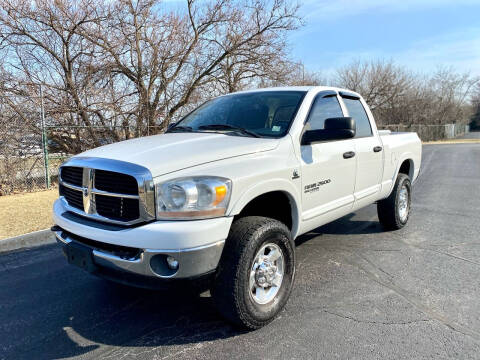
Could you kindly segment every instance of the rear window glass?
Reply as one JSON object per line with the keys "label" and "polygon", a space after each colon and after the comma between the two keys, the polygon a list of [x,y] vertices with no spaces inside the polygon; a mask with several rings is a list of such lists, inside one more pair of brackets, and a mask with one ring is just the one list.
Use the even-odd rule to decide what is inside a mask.
{"label": "rear window glass", "polygon": [[368,117],[362,104],[359,99],[346,98],[342,98],[348,111],[350,117],[354,118],[356,125],[356,133],[355,137],[366,137],[372,135],[372,131]]}

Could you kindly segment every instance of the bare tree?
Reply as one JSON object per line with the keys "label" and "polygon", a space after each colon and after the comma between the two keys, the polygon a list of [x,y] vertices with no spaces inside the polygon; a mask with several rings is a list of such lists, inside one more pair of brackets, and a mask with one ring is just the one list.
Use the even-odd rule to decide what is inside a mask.
{"label": "bare tree", "polygon": [[[29,87],[33,84],[44,85],[46,97],[56,111],[51,116],[67,114],[74,115],[75,124],[91,127],[92,123],[85,97],[85,89],[88,85],[88,78],[85,74],[93,52],[92,47],[81,37],[76,34],[76,30],[80,24],[93,20],[89,2],[76,4],[65,2],[38,1],[34,2],[12,1],[2,1],[2,10],[0,11],[1,41],[10,60],[8,64],[17,78],[17,89],[22,83]],[[90,131],[94,145],[100,145]]]}
{"label": "bare tree", "polygon": [[[285,0],[233,0],[207,1],[185,0],[185,10],[176,12],[167,9],[160,0],[122,0],[115,2],[104,0],[36,0],[29,2],[18,0],[0,0],[0,49],[7,62],[5,66],[15,80],[4,88],[13,93],[33,93],[38,98],[38,85],[43,85],[49,121],[58,127],[50,136],[67,152],[73,153],[108,142],[163,130],[169,122],[197,103],[215,95],[244,88],[251,81],[264,77],[279,78],[285,75],[285,33],[298,27],[302,23],[297,15],[298,5]],[[12,101],[10,105],[22,118],[27,110]]]}
{"label": "bare tree", "polygon": [[467,73],[456,73],[453,68],[439,68],[430,81],[430,88],[432,91],[431,97],[433,100],[432,108],[436,110],[436,116],[438,123],[461,123],[466,124],[471,115],[472,110],[469,105],[469,99],[473,89],[480,79],[473,77]]}
{"label": "bare tree", "polygon": [[103,68],[115,74],[120,74],[130,81],[138,95],[137,121],[145,121],[148,126],[158,125],[163,128],[188,104],[195,98],[200,99],[213,95],[201,96],[202,89],[217,89],[220,93],[238,90],[246,79],[264,76],[266,68],[271,67],[279,59],[272,54],[285,46],[282,33],[297,28],[300,20],[297,15],[298,5],[290,5],[284,0],[262,1],[229,1],[203,2],[187,0],[185,14],[165,13],[159,10],[157,1],[138,1],[124,0],[109,7],[105,14],[98,14],[98,21],[80,26],[80,33],[102,50]]}
{"label": "bare tree", "polygon": [[415,124],[430,124],[467,123],[471,109],[468,104],[468,98],[474,85],[479,80],[467,74],[460,74],[448,68],[442,68],[431,74],[414,74],[390,61],[384,61],[366,62],[356,61],[351,64],[339,69],[334,80],[334,84],[359,92],[365,99],[371,108],[379,125],[400,124],[408,125]]}
{"label": "bare tree", "polygon": [[219,93],[230,93],[246,89],[252,87],[265,87],[274,84],[284,84],[288,83],[292,69],[292,64],[284,50],[284,44],[278,44],[272,47],[269,43],[268,46],[263,46],[255,51],[251,54],[232,55],[225,58],[221,65],[220,71],[215,74],[216,85]]}
{"label": "bare tree", "polygon": [[480,82],[478,82],[475,87],[471,100],[472,112],[473,113],[470,120],[470,124],[471,128],[475,130],[479,130],[480,128]]}
{"label": "bare tree", "polygon": [[391,61],[377,61],[367,62],[356,61],[337,70],[336,76],[333,81],[338,86],[347,88],[362,94],[365,100],[373,111],[385,107],[392,106],[410,90],[413,83],[413,76],[406,70],[396,65]]}
{"label": "bare tree", "polygon": [[318,86],[327,85],[329,81],[319,72],[311,71],[306,68],[303,62],[292,63],[287,81],[287,84],[291,86]]}

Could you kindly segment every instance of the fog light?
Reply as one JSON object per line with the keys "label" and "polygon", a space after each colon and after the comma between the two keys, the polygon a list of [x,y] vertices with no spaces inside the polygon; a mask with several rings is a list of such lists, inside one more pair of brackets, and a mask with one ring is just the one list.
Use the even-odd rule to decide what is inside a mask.
{"label": "fog light", "polygon": [[173,257],[172,256],[168,256],[166,259],[168,265],[170,269],[175,270],[177,270],[179,265],[178,261]]}
{"label": "fog light", "polygon": [[179,266],[179,262],[173,257],[166,254],[158,254],[151,257],[150,262],[150,266],[153,272],[157,275],[161,277],[165,277],[165,278],[174,276],[178,271]]}

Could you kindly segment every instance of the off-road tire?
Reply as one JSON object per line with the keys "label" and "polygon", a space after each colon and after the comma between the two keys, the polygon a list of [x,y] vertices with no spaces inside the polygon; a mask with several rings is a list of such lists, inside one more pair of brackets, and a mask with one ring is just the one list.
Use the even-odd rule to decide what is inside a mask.
{"label": "off-road tire", "polygon": [[[271,322],[284,307],[290,295],[293,286],[295,273],[295,250],[290,231],[283,223],[270,218],[255,216],[249,216],[237,220],[232,224],[229,235],[224,248],[212,290],[212,295],[218,310],[225,318],[234,324],[246,329],[257,329]],[[268,303],[261,305],[253,300],[249,283],[249,275],[257,253],[263,245],[272,243],[277,245],[283,253],[284,265],[284,274],[282,282],[275,297]]]}
{"label": "off-road tire", "polygon": [[[378,217],[380,222],[386,230],[397,230],[403,228],[408,221],[410,211],[411,199],[411,183],[410,179],[406,174],[400,173],[397,177],[394,188],[388,198],[382,200],[377,203],[377,209]],[[400,199],[400,190],[405,186],[408,191],[408,206],[406,218],[402,219],[400,215],[399,205]]]}

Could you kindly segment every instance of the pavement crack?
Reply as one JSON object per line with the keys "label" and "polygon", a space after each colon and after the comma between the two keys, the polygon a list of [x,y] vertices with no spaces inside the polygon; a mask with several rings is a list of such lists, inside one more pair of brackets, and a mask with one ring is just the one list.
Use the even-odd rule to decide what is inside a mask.
{"label": "pavement crack", "polygon": [[393,275],[384,270],[378,265],[374,263],[366,257],[361,254],[362,253],[357,253],[357,256],[361,257],[362,259],[368,263],[373,267],[380,271],[384,274],[388,276],[389,278],[393,279]]}
{"label": "pavement crack", "polygon": [[472,264],[479,266],[480,266],[480,263],[455,255],[450,253],[438,250],[426,248],[423,249],[429,251],[430,251],[445,255],[453,258],[459,260]]}
{"label": "pavement crack", "polygon": [[[478,343],[480,343],[480,334],[478,331],[469,328],[447,317],[443,314],[425,304],[415,296],[404,289],[397,285],[390,279],[387,281],[382,278],[382,274],[377,271],[379,267],[373,266],[369,261],[370,269],[355,261],[352,257],[351,263],[365,273],[365,275],[375,282],[391,290],[399,296],[403,298],[420,311],[429,317],[441,323],[454,331],[466,336],[468,336]],[[362,259],[364,259],[356,254],[351,255],[356,255]]]}
{"label": "pavement crack", "polygon": [[404,250],[402,249],[370,249],[367,251],[378,252],[400,252]]}
{"label": "pavement crack", "polygon": [[431,248],[430,246],[426,247],[425,247],[410,243],[404,240],[401,236],[396,234],[392,234],[392,236],[394,236],[401,242],[407,245],[407,246],[415,248],[421,250],[433,252],[440,254],[465,262],[475,265],[480,266],[480,263],[452,254],[448,252],[443,251]]}
{"label": "pavement crack", "polygon": [[353,321],[359,323],[369,324],[390,325],[406,325],[415,323],[428,322],[433,321],[430,319],[422,319],[407,321],[382,321],[366,320],[362,320],[351,316],[340,314],[323,308],[323,312],[339,317]]}

